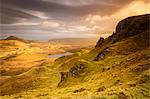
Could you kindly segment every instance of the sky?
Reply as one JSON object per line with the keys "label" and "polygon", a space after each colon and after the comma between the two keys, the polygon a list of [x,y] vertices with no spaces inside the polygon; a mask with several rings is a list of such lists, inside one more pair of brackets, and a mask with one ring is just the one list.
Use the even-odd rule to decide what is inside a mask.
{"label": "sky", "polygon": [[150,14],[150,1],[146,0],[0,0],[0,35],[1,37],[8,36],[12,35],[24,38],[25,39],[41,40],[45,40],[63,38],[88,38],[103,37],[107,37],[113,33],[113,30],[115,33],[115,28],[118,22],[123,19],[130,16],[145,14]]}

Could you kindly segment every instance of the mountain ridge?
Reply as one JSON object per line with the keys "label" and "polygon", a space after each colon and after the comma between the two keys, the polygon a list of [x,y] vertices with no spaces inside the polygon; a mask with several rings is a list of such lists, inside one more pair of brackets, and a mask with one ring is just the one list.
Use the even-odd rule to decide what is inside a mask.
{"label": "mountain ridge", "polygon": [[[148,30],[149,28],[150,14],[144,14],[146,15],[133,16],[126,18],[122,20],[117,24],[116,28],[116,32],[113,32],[113,34],[107,38],[106,37],[105,41],[110,43],[114,43],[120,40],[125,39],[132,36],[136,35],[143,32],[144,31]],[[104,42],[103,38],[104,40],[104,38],[101,37],[98,42],[97,41],[96,47],[100,47]],[[108,40],[110,41],[107,41]]]}

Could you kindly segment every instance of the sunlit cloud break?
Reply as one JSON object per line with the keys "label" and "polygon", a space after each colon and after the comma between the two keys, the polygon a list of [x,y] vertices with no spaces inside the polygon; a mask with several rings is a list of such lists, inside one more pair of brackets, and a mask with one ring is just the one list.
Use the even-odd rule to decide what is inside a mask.
{"label": "sunlit cloud break", "polygon": [[[21,34],[23,38],[25,34],[26,35],[30,35],[30,31],[29,33],[25,33],[25,30],[38,30],[33,34],[38,35],[43,32],[47,30],[50,36],[53,32],[54,33],[61,35],[65,35],[67,37],[78,35],[82,37],[93,34],[91,37],[95,37],[98,35],[103,37],[107,37],[115,31],[115,26],[117,25],[118,21],[127,17],[130,16],[138,15],[143,14],[150,13],[150,2],[146,2],[146,0],[126,0],[122,1],[118,0],[70,0],[63,0],[61,3],[60,0],[22,0],[24,1],[16,0],[2,0],[2,16],[1,18],[2,20],[0,25],[1,29],[1,34],[5,35],[11,35],[10,31],[14,30],[16,31],[12,34],[18,36],[18,31],[16,30],[22,30],[24,31],[19,31],[19,37]],[[31,39],[32,37],[34,38],[32,34]],[[40,30],[39,32],[37,31]]]}

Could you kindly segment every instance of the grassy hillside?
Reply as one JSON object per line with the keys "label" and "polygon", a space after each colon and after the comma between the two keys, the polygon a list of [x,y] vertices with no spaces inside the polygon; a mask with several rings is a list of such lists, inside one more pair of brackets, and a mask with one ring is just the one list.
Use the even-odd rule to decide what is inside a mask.
{"label": "grassy hillside", "polygon": [[[138,16],[127,19],[131,24],[125,25],[125,26],[130,27],[134,26],[137,20],[143,20],[141,23],[136,23],[137,24],[142,24],[132,28],[134,32],[129,32],[135,34],[131,35],[128,35],[129,31],[127,32],[118,31],[114,34],[108,38],[104,39],[103,43],[91,50],[83,50],[74,54],[75,55],[66,56],[56,59],[54,63],[50,64],[51,63],[42,64],[29,70],[29,71],[23,73],[12,77],[8,76],[8,77],[1,78],[0,86],[1,92],[1,98],[6,99],[16,98],[27,99],[149,99],[150,97],[150,62],[149,57],[150,53],[149,48],[149,28],[143,28],[143,30],[139,32],[137,28],[143,26],[144,22],[145,22],[143,16],[149,17],[149,15],[145,15],[141,16]],[[124,22],[126,23],[126,19],[121,21],[124,28],[124,26]],[[122,33],[125,33],[126,35],[121,36]]]}

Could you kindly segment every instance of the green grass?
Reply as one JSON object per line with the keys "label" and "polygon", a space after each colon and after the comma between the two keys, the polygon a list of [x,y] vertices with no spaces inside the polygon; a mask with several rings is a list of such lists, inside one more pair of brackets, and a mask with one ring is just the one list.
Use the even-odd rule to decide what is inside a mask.
{"label": "green grass", "polygon": [[[56,60],[54,63],[32,68],[32,69],[22,74],[12,77],[8,77],[2,81],[5,83],[0,85],[0,87],[5,95],[0,98],[7,99],[15,98],[30,99],[87,99],[150,99],[150,80],[149,55],[150,53],[147,45],[148,41],[146,37],[147,32],[121,41],[114,44],[110,44],[106,42],[101,48],[94,49],[90,51],[82,51],[70,56],[62,57]],[[61,77],[60,72],[70,73],[71,68],[81,65],[84,66],[76,75],[71,75],[67,76],[61,85],[57,86],[61,81]],[[104,51],[107,46],[107,51],[106,55],[104,59],[99,61],[92,61],[97,56],[99,52]],[[9,85],[12,84],[13,88]]]}

